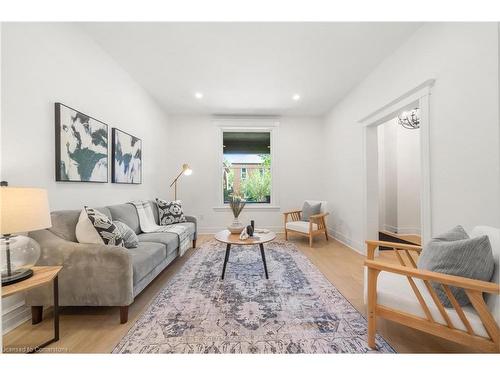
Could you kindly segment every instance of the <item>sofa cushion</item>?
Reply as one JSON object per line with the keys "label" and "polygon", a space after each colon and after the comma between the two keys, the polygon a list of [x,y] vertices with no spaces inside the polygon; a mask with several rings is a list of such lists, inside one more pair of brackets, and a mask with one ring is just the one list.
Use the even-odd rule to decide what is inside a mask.
{"label": "sofa cushion", "polygon": [[128,226],[137,234],[141,233],[137,211],[134,205],[130,203],[126,203],[124,204],[115,205],[111,206],[107,206],[110,212],[113,220],[120,221]]}
{"label": "sofa cushion", "polygon": [[[179,241],[178,237],[175,233],[161,232],[153,232],[151,233],[142,233],[137,236],[140,242],[144,241],[151,242],[158,242],[164,244],[167,248],[167,255],[174,251],[177,251],[179,245]],[[193,236],[195,231],[195,224],[190,222],[181,223],[176,225],[185,226],[189,231],[189,235]]]}
{"label": "sofa cushion", "polygon": [[81,211],[79,210],[60,210],[51,212],[51,217],[52,227],[48,230],[53,233],[59,237],[65,240],[73,242],[78,242],[76,236],[76,227]]}
{"label": "sofa cushion", "polygon": [[131,255],[133,271],[133,284],[135,285],[148,274],[166,258],[166,246],[160,243],[150,242],[139,242],[139,247],[132,249],[123,249]]}
{"label": "sofa cushion", "polygon": [[[494,271],[494,262],[490,242],[486,235],[470,238],[459,225],[450,231],[432,239],[423,249],[418,259],[418,268],[451,275],[486,281],[490,281]],[[451,291],[459,304],[463,307],[471,302],[462,288],[450,287]],[[452,307],[451,303],[448,299],[444,290],[438,283],[432,283],[438,297],[445,307]]]}

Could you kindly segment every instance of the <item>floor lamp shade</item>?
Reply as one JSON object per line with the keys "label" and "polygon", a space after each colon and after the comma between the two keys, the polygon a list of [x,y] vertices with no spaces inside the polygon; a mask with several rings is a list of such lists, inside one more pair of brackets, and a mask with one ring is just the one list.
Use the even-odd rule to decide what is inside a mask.
{"label": "floor lamp shade", "polygon": [[0,250],[2,285],[6,285],[18,282],[28,278],[34,274],[32,268],[36,263],[40,255],[40,247],[36,241],[29,237],[16,234],[45,229],[51,227],[51,221],[47,193],[44,189],[28,188],[0,187],[0,231],[2,236],[0,239]]}

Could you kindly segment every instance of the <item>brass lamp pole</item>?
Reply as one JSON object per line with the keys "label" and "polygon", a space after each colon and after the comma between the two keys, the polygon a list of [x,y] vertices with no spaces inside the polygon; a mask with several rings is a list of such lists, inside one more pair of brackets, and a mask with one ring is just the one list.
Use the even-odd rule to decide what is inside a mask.
{"label": "brass lamp pole", "polygon": [[174,200],[177,200],[177,181],[183,174],[188,176],[192,174],[192,170],[187,163],[182,165],[182,170],[172,182],[170,185],[170,187],[174,186]]}

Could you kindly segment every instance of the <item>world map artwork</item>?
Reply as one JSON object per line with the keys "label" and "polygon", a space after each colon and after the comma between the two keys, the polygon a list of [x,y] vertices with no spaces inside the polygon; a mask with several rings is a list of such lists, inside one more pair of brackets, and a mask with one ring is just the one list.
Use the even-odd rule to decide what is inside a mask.
{"label": "world map artwork", "polygon": [[113,127],[113,165],[112,182],[117,183],[139,184],[142,183],[142,140]]}
{"label": "world map artwork", "polygon": [[104,182],[108,182],[108,129],[107,125],[91,117],[59,103],[56,103],[56,129],[59,133],[59,150],[56,150],[56,155],[57,181]]}

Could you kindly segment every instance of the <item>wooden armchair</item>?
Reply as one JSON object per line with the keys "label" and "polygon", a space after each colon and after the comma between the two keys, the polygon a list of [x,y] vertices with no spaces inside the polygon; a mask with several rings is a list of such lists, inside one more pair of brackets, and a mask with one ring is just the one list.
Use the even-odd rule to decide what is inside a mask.
{"label": "wooden armchair", "polygon": [[328,241],[328,236],[325,217],[329,215],[329,213],[324,211],[326,208],[326,202],[312,201],[307,201],[311,203],[321,203],[321,213],[309,216],[309,221],[302,221],[302,210],[297,210],[289,211],[283,213],[284,217],[284,222],[285,240],[288,240],[288,232],[295,233],[308,237],[310,247],[312,247],[313,237],[318,234],[325,235],[326,240]]}
{"label": "wooden armchair", "polygon": [[[378,241],[367,241],[367,259],[365,263],[367,274],[365,278],[365,298],[368,310],[368,345],[375,349],[376,317],[385,318],[416,329],[487,352],[500,352],[500,285],[495,282],[487,282],[419,269],[415,266],[422,247],[397,243]],[[374,260],[375,251],[378,246],[391,247],[400,265]],[[450,287],[463,287],[472,305],[460,306],[451,292]],[[445,292],[453,308],[444,307],[431,284],[439,285]],[[500,250],[490,236],[497,262]],[[497,263],[494,280],[498,280],[498,265]],[[483,297],[483,293],[487,296],[487,303]]]}

